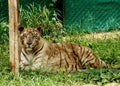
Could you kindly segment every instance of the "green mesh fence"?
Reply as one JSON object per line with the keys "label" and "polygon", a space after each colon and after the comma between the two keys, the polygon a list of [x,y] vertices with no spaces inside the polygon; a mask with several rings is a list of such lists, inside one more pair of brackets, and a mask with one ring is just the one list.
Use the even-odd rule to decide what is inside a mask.
{"label": "green mesh fence", "polygon": [[[64,18],[64,24],[68,27],[73,26],[71,27],[73,31],[79,31],[83,30],[88,31],[92,31],[107,30],[116,29],[120,28],[120,0],[62,0],[64,4],[63,10],[64,10],[63,16]],[[49,5],[52,0],[19,0],[20,2],[20,4],[25,10],[27,6],[34,3],[36,6],[41,5],[41,6],[48,5]],[[8,0],[0,0],[0,19],[6,19],[8,22]],[[70,31],[69,28],[66,30]]]}
{"label": "green mesh fence", "polygon": [[[120,0],[64,0],[64,22],[67,28],[68,27],[72,25],[72,27],[71,27],[73,31],[78,31],[83,30],[91,32],[90,31],[108,30],[113,29],[120,28]],[[70,31],[69,29],[71,28],[68,28],[68,31]]]}

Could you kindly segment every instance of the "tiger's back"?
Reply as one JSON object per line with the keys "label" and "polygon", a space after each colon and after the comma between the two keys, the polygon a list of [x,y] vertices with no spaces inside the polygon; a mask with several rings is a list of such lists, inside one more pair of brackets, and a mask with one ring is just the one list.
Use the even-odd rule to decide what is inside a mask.
{"label": "tiger's back", "polygon": [[20,38],[21,46],[22,44],[21,60],[20,62],[21,68],[26,69],[31,69],[33,70],[40,69],[40,68],[47,71],[61,71],[72,72],[77,71],[85,67],[89,66],[94,68],[98,68],[102,67],[107,68],[108,66],[105,62],[101,60],[94,54],[92,50],[86,47],[82,46],[78,44],[68,42],[60,43],[50,43],[45,40],[39,35],[40,27],[36,29],[24,29],[24,27],[20,27],[19,29],[21,33]]}
{"label": "tiger's back", "polygon": [[[56,62],[55,64],[57,63],[59,65],[59,69],[61,69],[61,68],[65,70],[63,71],[72,72],[85,68],[89,66],[95,68],[100,68],[102,67],[107,68],[108,66],[105,62],[101,60],[96,56],[92,50],[86,47],[82,46],[78,44],[67,42],[65,43],[58,43],[52,44],[52,48],[51,45],[50,45],[48,49],[50,57],[49,58],[49,59],[51,63],[53,59],[53,64],[55,62]],[[60,60],[58,61],[54,60],[55,59],[57,58]]]}

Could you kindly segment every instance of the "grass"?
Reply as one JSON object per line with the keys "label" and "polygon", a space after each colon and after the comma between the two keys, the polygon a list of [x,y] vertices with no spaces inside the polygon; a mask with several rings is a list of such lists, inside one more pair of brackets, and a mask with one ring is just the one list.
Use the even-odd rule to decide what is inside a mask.
{"label": "grass", "polygon": [[[89,69],[84,72],[84,71],[72,73],[54,73],[50,72],[48,73],[40,71],[20,71],[20,76],[18,77],[12,76],[14,75],[10,72],[9,63],[9,49],[7,41],[6,43],[2,44],[0,44],[0,82],[0,86],[81,86],[88,83],[95,84],[101,86],[107,83],[114,82],[120,83],[120,70],[108,69]],[[105,36],[105,37],[100,38],[95,35],[97,34],[75,34],[64,37],[62,38],[64,39],[56,39],[57,42],[62,41],[68,41],[78,43],[85,46],[92,48],[95,53],[102,59],[113,67],[120,67],[120,36],[118,33],[119,31],[111,31],[111,33],[117,33],[117,37],[116,34],[111,34],[110,36],[106,35]],[[112,37],[114,38],[111,38]]]}

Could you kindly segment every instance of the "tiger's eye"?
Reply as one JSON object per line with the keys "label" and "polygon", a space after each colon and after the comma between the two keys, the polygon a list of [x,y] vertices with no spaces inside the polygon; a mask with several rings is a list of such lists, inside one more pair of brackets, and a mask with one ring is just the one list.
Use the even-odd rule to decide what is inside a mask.
{"label": "tiger's eye", "polygon": [[34,37],[33,38],[37,39],[37,34],[36,34],[32,36]]}
{"label": "tiger's eye", "polygon": [[27,34],[23,34],[23,37],[26,38],[27,38]]}

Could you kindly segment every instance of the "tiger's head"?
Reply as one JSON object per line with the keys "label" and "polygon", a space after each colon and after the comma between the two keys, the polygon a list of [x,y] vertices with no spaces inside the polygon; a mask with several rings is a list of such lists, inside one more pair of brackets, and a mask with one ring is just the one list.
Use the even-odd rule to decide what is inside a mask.
{"label": "tiger's head", "polygon": [[19,24],[18,29],[20,33],[20,35],[19,40],[22,46],[22,48],[23,48],[27,51],[31,51],[38,45],[41,38],[40,34],[41,28],[42,27],[34,28],[24,28],[24,27],[20,25]]}

